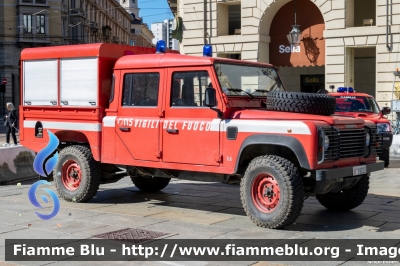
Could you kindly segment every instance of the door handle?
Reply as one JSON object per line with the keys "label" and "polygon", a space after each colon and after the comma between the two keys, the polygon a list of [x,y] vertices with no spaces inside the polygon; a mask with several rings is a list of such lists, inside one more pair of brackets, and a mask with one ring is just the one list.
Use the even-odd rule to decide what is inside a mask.
{"label": "door handle", "polygon": [[120,127],[119,129],[124,132],[130,132],[130,128],[128,128]]}
{"label": "door handle", "polygon": [[178,129],[167,129],[166,131],[169,133],[176,134],[179,132]]}

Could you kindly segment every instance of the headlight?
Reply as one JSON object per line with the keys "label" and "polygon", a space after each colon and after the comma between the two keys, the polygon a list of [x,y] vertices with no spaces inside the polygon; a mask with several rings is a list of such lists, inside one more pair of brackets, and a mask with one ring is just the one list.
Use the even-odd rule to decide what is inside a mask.
{"label": "headlight", "polygon": [[324,141],[324,150],[326,151],[329,147],[329,137],[326,135],[325,134]]}
{"label": "headlight", "polygon": [[377,128],[379,133],[383,132],[387,132],[391,131],[391,127],[389,123],[377,123]]}
{"label": "headlight", "polygon": [[370,143],[370,133],[366,133],[366,146],[369,147]]}

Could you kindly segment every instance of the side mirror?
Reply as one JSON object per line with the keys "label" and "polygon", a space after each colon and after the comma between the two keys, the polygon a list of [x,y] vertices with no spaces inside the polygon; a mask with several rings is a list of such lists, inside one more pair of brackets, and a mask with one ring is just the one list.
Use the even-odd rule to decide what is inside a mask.
{"label": "side mirror", "polygon": [[216,90],[213,88],[209,88],[211,87],[207,88],[206,87],[205,94],[205,106],[209,107],[213,107],[217,105],[216,94]]}
{"label": "side mirror", "polygon": [[382,111],[382,115],[386,115],[390,114],[391,110],[391,108],[389,107],[383,107],[381,113]]}

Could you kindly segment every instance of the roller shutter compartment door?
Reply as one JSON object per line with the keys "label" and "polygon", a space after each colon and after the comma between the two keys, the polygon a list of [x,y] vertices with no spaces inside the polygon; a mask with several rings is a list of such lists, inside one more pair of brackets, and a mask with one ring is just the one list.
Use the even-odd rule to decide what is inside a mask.
{"label": "roller shutter compartment door", "polygon": [[51,60],[31,60],[23,62],[23,93],[24,105],[43,105],[47,106],[57,104],[58,92],[58,66],[57,59],[53,59]]}
{"label": "roller shutter compartment door", "polygon": [[86,58],[82,59],[62,59],[60,65],[61,69],[60,72],[61,82],[60,87],[61,93],[60,100],[62,106],[98,106],[98,58]]}

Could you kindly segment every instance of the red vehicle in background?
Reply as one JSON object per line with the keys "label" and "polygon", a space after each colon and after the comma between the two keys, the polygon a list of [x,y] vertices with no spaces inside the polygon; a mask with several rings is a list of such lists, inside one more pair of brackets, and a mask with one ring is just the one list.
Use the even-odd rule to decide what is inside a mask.
{"label": "red vehicle in background", "polygon": [[345,115],[361,118],[373,122],[377,125],[378,131],[383,134],[383,147],[382,152],[379,156],[385,163],[386,168],[389,164],[389,150],[393,139],[393,135],[390,122],[384,116],[389,114],[392,110],[388,107],[383,107],[382,111],[373,96],[363,93],[358,92],[351,87],[339,87],[336,93],[330,93],[328,94],[336,98],[336,114]]}

